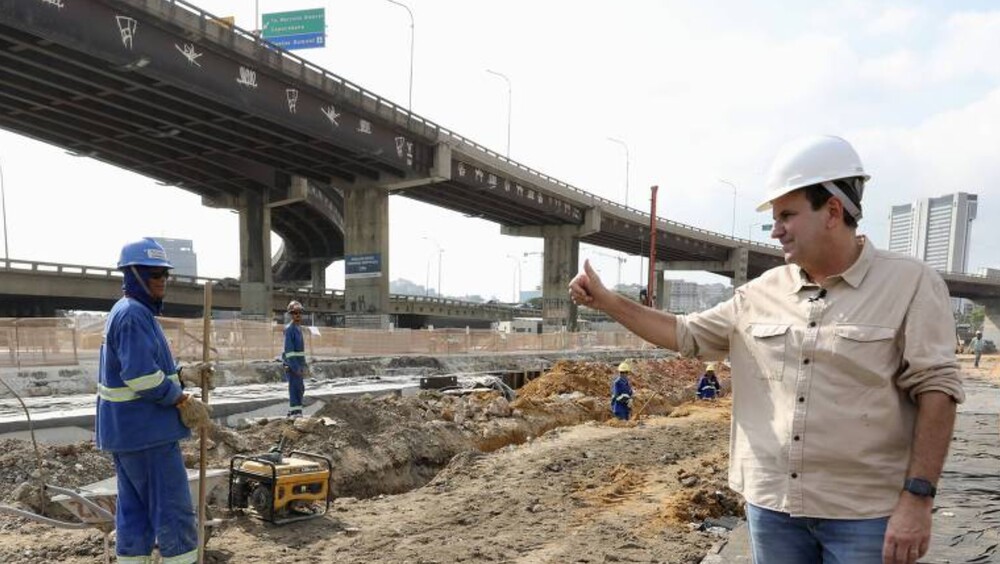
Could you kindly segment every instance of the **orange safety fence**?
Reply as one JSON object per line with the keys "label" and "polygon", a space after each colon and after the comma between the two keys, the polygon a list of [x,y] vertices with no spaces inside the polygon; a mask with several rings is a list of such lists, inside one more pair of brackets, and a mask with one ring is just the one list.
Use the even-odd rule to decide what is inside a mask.
{"label": "orange safety fence", "polygon": [[[437,355],[505,353],[536,351],[581,351],[620,348],[652,348],[645,341],[626,331],[605,332],[503,333],[489,329],[377,330],[302,326],[308,356],[318,358],[334,358],[348,356],[377,356],[414,354]],[[80,320],[70,318],[0,318],[0,367],[10,367],[76,365],[82,362],[97,362],[105,326],[100,318]],[[276,323],[235,319],[218,319],[211,322],[211,356],[213,360],[246,363],[279,358],[283,347],[283,326]],[[173,354],[177,360],[200,360],[202,353],[202,319],[159,318]]]}

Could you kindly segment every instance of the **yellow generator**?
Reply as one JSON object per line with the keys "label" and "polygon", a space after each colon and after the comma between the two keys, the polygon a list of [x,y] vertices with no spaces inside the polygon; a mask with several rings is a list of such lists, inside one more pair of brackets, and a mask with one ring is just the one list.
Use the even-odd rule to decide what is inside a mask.
{"label": "yellow generator", "polygon": [[261,519],[276,524],[320,517],[328,512],[331,501],[329,483],[332,466],[330,459],[319,455],[300,451],[293,451],[284,457],[279,447],[269,453],[253,456],[236,455],[231,459],[229,481],[229,509],[250,509]]}

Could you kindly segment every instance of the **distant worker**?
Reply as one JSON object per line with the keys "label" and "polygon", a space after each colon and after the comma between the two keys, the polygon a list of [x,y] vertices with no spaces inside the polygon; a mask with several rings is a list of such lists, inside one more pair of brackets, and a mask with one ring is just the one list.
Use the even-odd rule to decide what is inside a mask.
{"label": "distant worker", "polygon": [[794,141],[779,152],[767,180],[767,194],[758,211],[770,209],[774,223],[771,236],[780,242],[786,264],[772,269],[736,288],[732,298],[704,312],[676,316],[642,306],[607,289],[588,262],[568,287],[573,302],[601,310],[646,340],[690,357],[731,358],[733,405],[729,486],[744,496],[754,563],[792,563],[913,564],[927,552],[931,537],[933,499],[952,436],[958,403],[965,399],[954,344],[955,329],[947,287],[938,273],[920,260],[879,249],[856,232],[867,175],[853,146],[837,136],[814,136]]}
{"label": "distant worker", "polygon": [[709,363],[706,367],[705,373],[699,379],[697,386],[697,397],[700,399],[714,399],[721,395],[721,386],[715,373],[716,367],[715,363]]}
{"label": "distant worker", "polygon": [[181,389],[181,381],[197,385],[211,377],[211,364],[197,363],[180,368],[175,366],[167,340],[155,317],[161,312],[171,265],[162,246],[148,238],[127,244],[122,248],[118,266],[123,273],[123,297],[113,306],[106,323],[100,352],[96,426],[97,448],[111,453],[116,471],[118,488],[116,516],[116,551],[119,562],[149,562],[156,544],[163,561],[178,564],[197,562],[197,526],[185,468],[178,442],[190,436],[190,431],[210,424],[208,406]]}
{"label": "distant worker", "polygon": [[629,361],[623,361],[618,368],[618,374],[612,384],[611,391],[611,409],[615,417],[621,420],[629,420],[630,414],[633,399],[633,390],[629,381],[628,376],[631,372],[631,367]]}
{"label": "distant worker", "polygon": [[974,367],[979,369],[980,360],[983,349],[983,340],[981,331],[977,331],[974,338],[970,341],[969,350],[975,354],[974,362]]}
{"label": "distant worker", "polygon": [[302,417],[303,402],[305,387],[304,380],[308,373],[303,336],[300,326],[303,312],[303,308],[300,302],[293,300],[287,305],[287,311],[291,318],[291,322],[286,325],[284,331],[284,347],[282,357],[284,368],[284,378],[288,381],[289,399],[289,405],[288,418]]}

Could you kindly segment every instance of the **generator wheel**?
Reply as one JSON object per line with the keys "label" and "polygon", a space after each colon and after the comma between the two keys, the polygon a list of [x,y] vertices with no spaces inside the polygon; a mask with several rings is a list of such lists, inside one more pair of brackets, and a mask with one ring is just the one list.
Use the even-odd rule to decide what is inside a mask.
{"label": "generator wheel", "polygon": [[270,488],[263,484],[257,484],[254,488],[250,495],[250,503],[253,508],[260,516],[268,519],[272,517],[273,507],[273,497]]}

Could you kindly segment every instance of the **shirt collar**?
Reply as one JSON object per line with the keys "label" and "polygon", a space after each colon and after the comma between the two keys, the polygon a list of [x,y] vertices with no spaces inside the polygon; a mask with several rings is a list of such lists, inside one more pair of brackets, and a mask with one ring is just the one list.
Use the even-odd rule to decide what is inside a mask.
{"label": "shirt collar", "polygon": [[[860,255],[848,269],[841,273],[830,277],[831,279],[840,278],[856,289],[860,285],[868,272],[874,260],[875,250],[874,246],[866,236],[862,235],[856,238],[858,245],[862,247]],[[793,265],[793,275],[795,279],[790,294],[796,294],[805,287],[816,287],[817,285],[799,265]]]}

